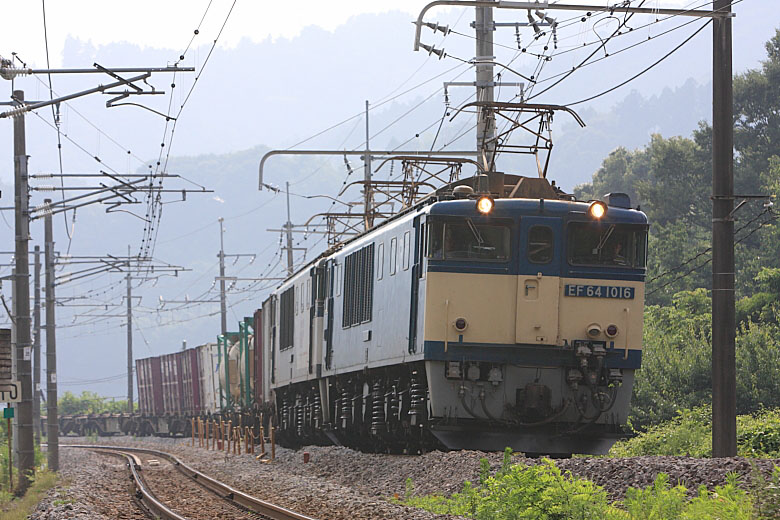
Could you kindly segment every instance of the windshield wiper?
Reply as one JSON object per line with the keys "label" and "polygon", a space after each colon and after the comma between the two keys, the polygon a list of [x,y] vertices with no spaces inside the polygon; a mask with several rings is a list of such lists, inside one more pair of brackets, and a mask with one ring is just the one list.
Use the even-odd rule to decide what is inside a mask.
{"label": "windshield wiper", "polygon": [[466,222],[475,238],[477,241],[479,246],[481,246],[484,242],[484,241],[481,235],[471,219],[472,218],[468,218],[467,217]]}
{"label": "windshield wiper", "polygon": [[613,223],[608,229],[600,238],[599,243],[595,249],[595,253],[600,255],[601,251],[606,244],[609,239],[615,228],[615,226]]}

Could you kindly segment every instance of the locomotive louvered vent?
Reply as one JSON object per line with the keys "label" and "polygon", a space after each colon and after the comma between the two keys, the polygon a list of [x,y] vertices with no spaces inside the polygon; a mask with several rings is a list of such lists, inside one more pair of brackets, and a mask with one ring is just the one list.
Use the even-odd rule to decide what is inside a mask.
{"label": "locomotive louvered vent", "polygon": [[292,286],[281,294],[280,315],[280,350],[284,350],[293,346],[295,305],[294,296],[294,288]]}
{"label": "locomotive louvered vent", "polygon": [[370,321],[372,317],[373,291],[374,249],[373,243],[348,255],[345,260],[343,315],[342,324],[344,328]]}

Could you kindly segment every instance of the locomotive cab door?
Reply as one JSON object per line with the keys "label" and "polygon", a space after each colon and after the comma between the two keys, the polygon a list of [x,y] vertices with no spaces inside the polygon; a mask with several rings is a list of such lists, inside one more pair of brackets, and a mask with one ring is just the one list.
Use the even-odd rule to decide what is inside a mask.
{"label": "locomotive cab door", "polygon": [[562,224],[560,218],[528,216],[521,218],[519,240],[519,272],[517,290],[516,343],[526,344],[555,345],[558,339],[559,315],[558,310],[560,291],[560,277],[562,257]]}

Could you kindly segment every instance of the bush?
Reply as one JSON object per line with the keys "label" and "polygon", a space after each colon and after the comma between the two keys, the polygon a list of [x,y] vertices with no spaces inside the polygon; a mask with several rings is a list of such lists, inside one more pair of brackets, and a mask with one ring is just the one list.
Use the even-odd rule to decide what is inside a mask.
{"label": "bush", "polygon": [[650,427],[645,431],[630,439],[617,442],[610,450],[609,456],[622,457],[652,455],[710,457],[712,452],[711,443],[712,430],[711,425],[711,408],[705,406],[689,410],[680,410],[672,420]]}
{"label": "bush", "polygon": [[[671,306],[663,307],[651,306],[646,309],[642,366],[636,374],[630,418],[631,425],[638,430],[672,419],[680,409],[692,409],[711,402],[711,356],[712,352],[710,304],[708,293],[703,289],[676,294]],[[740,326],[736,338],[737,410],[738,414],[751,414],[766,408],[780,408],[780,330],[777,305],[761,307],[761,322],[747,321]]]}
{"label": "bush", "polygon": [[415,496],[411,479],[407,480],[407,492],[403,501],[398,502],[440,514],[453,514],[477,520],[667,520],[675,519],[688,520],[739,520],[751,518],[753,504],[746,492],[738,488],[735,475],[730,475],[726,485],[716,487],[713,493],[702,487],[694,499],[688,500],[687,489],[683,486],[670,487],[668,475],[660,474],[653,485],[643,490],[629,488],[624,501],[610,504],[604,489],[588,480],[575,478],[568,472],[563,473],[550,459],[544,459],[540,464],[531,466],[518,465],[504,466],[493,476],[488,476],[478,488],[468,482],[464,483],[463,491],[448,497],[439,495]]}
{"label": "bush", "polygon": [[[711,443],[712,429],[712,414],[709,405],[689,410],[680,410],[674,419],[650,428],[633,438],[616,443],[609,452],[610,456],[619,457],[653,455],[710,457],[712,453]],[[737,417],[737,433],[738,455],[746,457],[776,458],[780,457],[780,409],[762,411],[752,415],[742,415]]]}
{"label": "bush", "polygon": [[588,519],[621,518],[606,516],[615,512],[608,503],[606,493],[602,488],[587,480],[574,478],[569,472],[563,473],[550,459],[545,459],[541,464],[532,466],[512,465],[485,479],[483,486],[475,487],[469,482],[465,482],[462,491],[448,498],[440,495],[420,496],[408,495],[402,503],[440,514],[452,514],[480,520],[507,519]]}

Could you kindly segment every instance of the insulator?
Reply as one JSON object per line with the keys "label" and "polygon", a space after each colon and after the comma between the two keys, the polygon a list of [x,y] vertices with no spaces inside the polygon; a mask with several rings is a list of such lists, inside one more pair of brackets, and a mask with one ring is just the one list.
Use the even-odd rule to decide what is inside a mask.
{"label": "insulator", "polygon": [[443,26],[437,23],[425,22],[424,21],[424,25],[429,28],[435,32],[441,32],[445,35],[449,34],[450,32],[449,26]]}
{"label": "insulator", "polygon": [[38,174],[33,175],[29,176],[32,178],[43,179],[52,179],[54,174],[50,173],[40,173]]}
{"label": "insulator", "polygon": [[18,68],[12,65],[10,60],[2,59],[2,66],[0,66],[0,77],[6,80],[11,80],[19,76],[23,76],[31,74],[31,68]]}
{"label": "insulator", "polygon": [[28,112],[29,108],[25,106],[15,108],[11,109],[1,114],[0,113],[0,117],[9,117],[13,118],[21,116]]}
{"label": "insulator", "polygon": [[382,386],[381,381],[378,380],[374,382],[372,396],[372,410],[371,433],[375,435],[384,430],[385,424],[385,411],[384,394],[382,390]]}
{"label": "insulator", "polygon": [[51,216],[52,214],[51,205],[49,204],[43,204],[41,205],[35,206],[34,211],[42,213],[45,216]]}
{"label": "insulator", "polygon": [[441,49],[437,49],[433,46],[429,46],[421,43],[420,46],[421,47],[428,52],[429,55],[433,54],[438,56],[440,60],[441,59],[445,57],[446,57],[446,53]]}
{"label": "insulator", "polygon": [[409,412],[411,424],[415,426],[422,424],[424,422],[426,413],[426,387],[420,382],[416,372],[412,377],[410,385],[410,410]]}
{"label": "insulator", "polygon": [[346,430],[352,418],[352,402],[350,394],[348,389],[345,387],[342,391],[341,406],[341,413],[340,417],[341,423],[341,428]]}
{"label": "insulator", "polygon": [[34,190],[39,191],[51,192],[55,191],[55,187],[52,185],[42,185],[34,187],[33,188]]}

